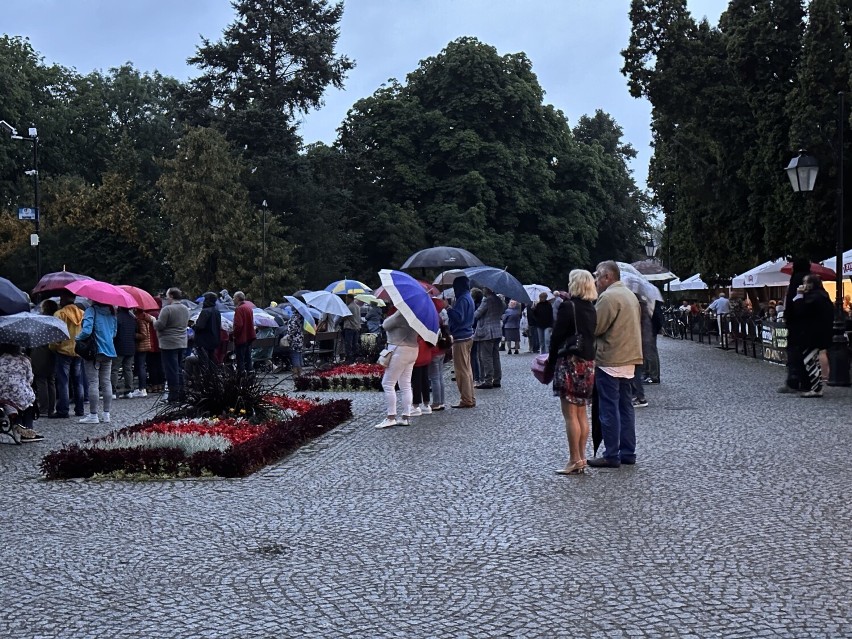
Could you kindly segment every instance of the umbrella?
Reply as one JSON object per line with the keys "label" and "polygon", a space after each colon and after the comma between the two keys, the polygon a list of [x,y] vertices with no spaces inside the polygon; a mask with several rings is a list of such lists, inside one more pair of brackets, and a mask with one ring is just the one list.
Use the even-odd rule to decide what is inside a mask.
{"label": "umbrella", "polygon": [[[810,262],[810,274],[817,275],[823,281],[834,281],[836,278],[836,272],[830,268],[818,263]],[[781,272],[790,275],[793,273],[793,266],[792,262],[788,262],[781,268]]]}
{"label": "umbrella", "polygon": [[178,303],[187,307],[191,311],[195,310],[200,309],[200,305],[197,303],[189,299],[180,299],[182,300],[177,300],[177,304]]}
{"label": "umbrella", "polygon": [[32,348],[69,339],[69,335],[65,321],[49,315],[27,312],[21,312],[16,314],[0,317],[0,343],[16,345],[25,348]]}
{"label": "umbrella", "polygon": [[65,288],[73,293],[102,304],[130,308],[134,308],[138,306],[137,302],[130,294],[114,285],[108,283],[95,280],[80,280],[67,284]]}
{"label": "umbrella", "polygon": [[[255,308],[253,311],[253,323],[255,327],[264,327],[277,328],[278,326],[274,316],[263,310]],[[222,318],[233,324],[235,311],[226,311],[221,313]]]}
{"label": "umbrella", "polygon": [[439,268],[443,269],[479,266],[484,266],[483,262],[477,257],[465,249],[455,247],[439,246],[421,250],[410,256],[402,265],[400,269],[419,268]]}
{"label": "umbrella", "polygon": [[28,312],[30,309],[30,300],[26,293],[19,289],[10,281],[4,278],[0,278],[0,314],[7,315],[23,312]]}
{"label": "umbrella", "polygon": [[156,310],[160,309],[160,305],[157,302],[148,292],[140,288],[128,285],[119,285],[118,287],[131,295],[137,303],[137,307],[143,310]]}
{"label": "umbrella", "polygon": [[455,279],[460,276],[465,274],[464,269],[452,269],[443,272],[437,276],[433,283],[436,286],[448,286],[452,285]]}
{"label": "umbrella", "polygon": [[310,308],[297,298],[292,296],[285,296],[285,298],[292,306],[303,317],[303,326],[304,330],[312,334],[316,334],[316,324],[312,315]]}
{"label": "umbrella", "polygon": [[478,267],[466,268],[465,271],[471,281],[481,286],[486,287],[497,293],[502,294],[523,304],[531,304],[532,300],[519,280],[510,274],[504,269],[500,269],[493,267],[482,266]]}
{"label": "umbrella", "polygon": [[640,277],[643,275],[639,272],[637,268],[630,264],[623,262],[615,262],[619,268],[621,273],[630,273]]}
{"label": "umbrella", "polygon": [[641,273],[644,278],[650,281],[656,281],[667,282],[678,278],[676,275],[670,271],[658,261],[654,259],[648,259],[632,263],[632,266]]}
{"label": "umbrella", "polygon": [[[431,284],[422,280],[416,280],[424,290],[428,293],[430,297],[441,297],[441,291]],[[374,295],[379,299],[385,302],[392,303],[391,297],[384,286],[381,286],[375,289]]]}
{"label": "umbrella", "polygon": [[546,294],[548,300],[555,299],[551,289],[547,286],[535,284],[531,284],[522,286],[531,300],[538,301],[542,292]]}
{"label": "umbrella", "polygon": [[437,343],[439,327],[439,317],[431,297],[423,287],[422,283],[405,273],[394,270],[384,269],[379,272],[381,283],[394,305],[407,321],[410,326],[427,342],[433,345]]}
{"label": "umbrella", "polygon": [[638,276],[631,273],[622,271],[621,276],[621,282],[629,289],[635,293],[643,296],[651,300],[662,302],[664,301],[659,289],[641,276]]}
{"label": "umbrella", "polygon": [[39,281],[33,290],[33,294],[49,291],[58,291],[65,288],[67,284],[75,281],[86,280],[92,280],[89,276],[82,275],[62,270],[62,271],[45,274]]}
{"label": "umbrella", "polygon": [[334,294],[350,294],[371,293],[374,291],[365,284],[356,280],[343,279],[333,282],[327,286],[324,290]]}
{"label": "umbrella", "polygon": [[355,299],[367,304],[374,303],[380,307],[385,307],[386,305],[385,301],[380,299],[376,296],[372,294],[359,294],[355,295]]}
{"label": "umbrella", "polygon": [[342,317],[351,316],[352,312],[340,298],[339,296],[331,292],[325,291],[308,292],[303,294],[306,303],[311,306],[325,313]]}

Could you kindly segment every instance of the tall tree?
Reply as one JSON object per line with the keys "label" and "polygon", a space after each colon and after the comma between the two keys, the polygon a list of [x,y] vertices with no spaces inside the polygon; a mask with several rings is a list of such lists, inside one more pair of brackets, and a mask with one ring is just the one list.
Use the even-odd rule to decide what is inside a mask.
{"label": "tall tree", "polygon": [[168,242],[165,248],[169,265],[174,271],[177,285],[198,293],[214,288],[244,289],[255,299],[260,299],[262,274],[264,265],[266,291],[286,291],[296,283],[297,277],[291,263],[292,248],[285,239],[285,232],[273,213],[267,218],[266,241],[266,260],[263,259],[263,215],[249,202],[248,195],[239,178],[245,167],[234,156],[225,138],[213,129],[197,128],[189,131],[181,140],[175,158],[164,161],[164,173],[158,182],[163,198],[162,210],[169,220]]}

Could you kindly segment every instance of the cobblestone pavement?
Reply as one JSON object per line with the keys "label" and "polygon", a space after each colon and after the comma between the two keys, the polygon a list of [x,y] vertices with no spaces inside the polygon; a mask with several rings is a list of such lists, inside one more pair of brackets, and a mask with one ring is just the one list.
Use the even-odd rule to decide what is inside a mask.
{"label": "cobblestone pavement", "polygon": [[[850,637],[852,574],[850,508],[852,428],[852,390],[829,388],[821,401],[775,394],[784,369],[698,344],[662,340],[663,384],[646,389],[650,406],[637,412],[638,465],[572,477],[555,475],[568,456],[557,400],[528,373],[531,355],[504,356],[503,389],[478,392],[478,408],[417,417],[410,428],[372,429],[383,413],[381,393],[356,394],[355,419],[285,460],[246,479],[151,482],[77,481],[40,481],[36,465],[45,451],[109,427],[50,420],[39,425],[46,442],[0,448],[0,463],[5,489],[0,500],[7,540],[0,551],[1,637],[13,638],[514,637]],[[118,400],[112,428],[141,419],[152,400]]]}

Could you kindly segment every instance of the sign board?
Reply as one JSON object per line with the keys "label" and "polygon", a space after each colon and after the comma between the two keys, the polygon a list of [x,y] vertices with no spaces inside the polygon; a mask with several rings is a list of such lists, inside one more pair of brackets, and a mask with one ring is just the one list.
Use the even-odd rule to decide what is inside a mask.
{"label": "sign board", "polygon": [[781,323],[764,321],[761,329],[762,333],[763,355],[764,360],[782,365],[786,365],[787,359],[786,347],[787,348],[788,329],[785,324]]}
{"label": "sign board", "polygon": [[19,207],[18,212],[18,220],[36,220],[38,216],[38,210],[34,208]]}

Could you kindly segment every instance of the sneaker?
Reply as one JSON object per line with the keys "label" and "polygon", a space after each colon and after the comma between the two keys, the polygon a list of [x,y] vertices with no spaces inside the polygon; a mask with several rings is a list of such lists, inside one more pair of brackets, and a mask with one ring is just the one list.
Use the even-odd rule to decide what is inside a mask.
{"label": "sneaker", "polygon": [[77,421],[80,423],[87,424],[96,424],[100,422],[97,414],[90,413]]}
{"label": "sneaker", "polygon": [[384,429],[389,428],[397,424],[396,419],[388,417],[378,424],[375,425],[374,428],[379,429]]}
{"label": "sneaker", "polygon": [[147,397],[147,390],[145,389],[139,389],[131,392],[128,395],[129,398],[142,398]]}
{"label": "sneaker", "polygon": [[104,423],[110,423],[111,420],[109,412],[105,412],[102,414],[101,421]]}
{"label": "sneaker", "polygon": [[445,410],[446,406],[443,404],[439,404],[437,405],[433,405],[430,407],[432,412],[440,411]]}
{"label": "sneaker", "polygon": [[26,443],[40,441],[44,439],[44,436],[29,428],[20,427],[19,431],[20,441],[22,443]]}
{"label": "sneaker", "polygon": [[412,409],[411,410],[408,416],[409,417],[419,416],[423,413],[420,407],[417,407]]}
{"label": "sneaker", "polygon": [[823,391],[808,391],[800,394],[800,397],[805,398],[819,398],[823,397]]}
{"label": "sneaker", "polygon": [[430,406],[426,404],[425,404],[421,406],[420,410],[422,415],[427,415],[432,414],[432,410]]}
{"label": "sneaker", "polygon": [[410,423],[409,416],[403,415],[396,421],[396,424],[400,426],[410,426]]}
{"label": "sneaker", "polygon": [[634,408],[645,407],[649,405],[647,400],[645,399],[634,399],[632,403]]}
{"label": "sneaker", "polygon": [[122,399],[128,399],[132,397],[132,392],[126,392],[120,395],[121,400]]}

